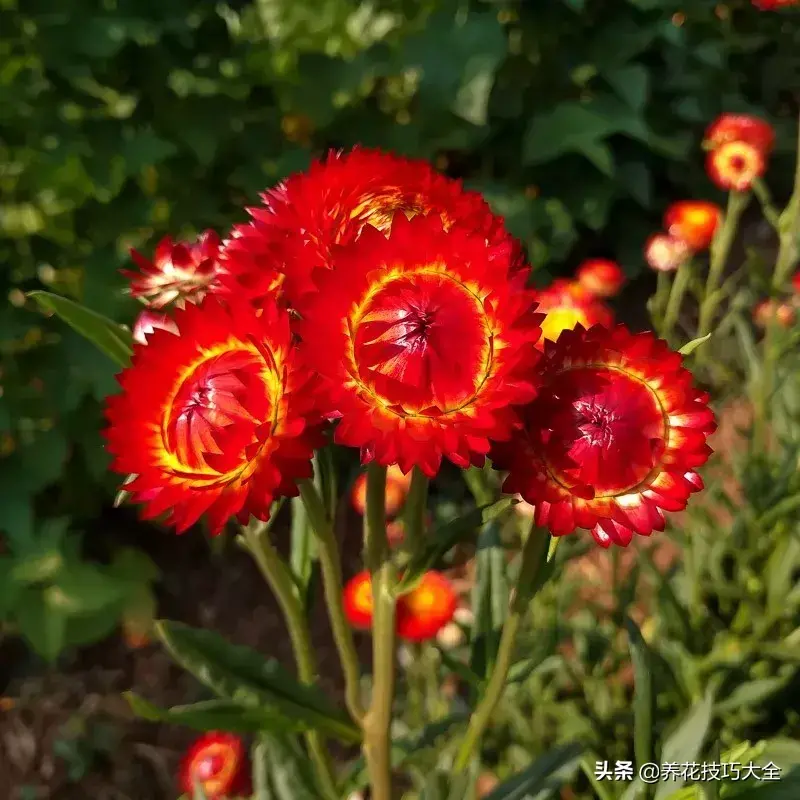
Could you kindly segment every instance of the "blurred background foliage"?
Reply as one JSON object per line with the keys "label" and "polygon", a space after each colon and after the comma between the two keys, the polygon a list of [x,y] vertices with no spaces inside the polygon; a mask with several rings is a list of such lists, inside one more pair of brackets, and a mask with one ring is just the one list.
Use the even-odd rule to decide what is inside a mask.
{"label": "blurred background foliage", "polygon": [[68,295],[122,322],[131,323],[137,306],[123,295],[120,273],[132,245],[148,253],[165,232],[180,237],[208,227],[224,232],[265,189],[331,148],[361,143],[428,160],[482,192],[526,245],[541,281],[590,254],[618,258],[632,277],[642,269],[641,245],[671,198],[710,194],[696,147],[705,124],[721,111],[754,111],[774,122],[779,135],[774,191],[782,195],[781,176],[789,176],[791,97],[781,88],[800,85],[800,49],[791,19],[755,11],[748,0],[715,5],[707,1],[615,0],[542,0],[535,2],[452,2],[448,0],[255,0],[251,2],[191,0],[76,0],[67,7],[52,0],[0,0],[0,283],[5,301],[0,308],[0,531],[5,534],[0,562],[0,608],[43,657],[103,634],[123,616],[147,615],[152,606],[153,565],[128,572],[131,591],[120,591],[120,577],[133,556],[102,541],[101,562],[87,562],[78,533],[109,504],[114,489],[100,435],[100,402],[114,387],[114,365],[73,333],[33,312],[24,293],[42,287]]}

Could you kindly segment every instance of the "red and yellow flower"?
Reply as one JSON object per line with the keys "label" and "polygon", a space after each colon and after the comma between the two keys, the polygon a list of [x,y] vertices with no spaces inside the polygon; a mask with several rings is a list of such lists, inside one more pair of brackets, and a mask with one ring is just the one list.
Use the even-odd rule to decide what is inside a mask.
{"label": "red and yellow flower", "polygon": [[501,218],[495,215],[479,193],[465,190],[460,182],[445,177],[424,161],[412,160],[373,150],[358,147],[349,152],[331,152],[326,160],[314,163],[307,172],[293,175],[277,187],[262,194],[262,206],[248,209],[252,221],[236,227],[224,248],[225,282],[232,291],[249,293],[253,301],[280,288],[292,308],[303,311],[305,296],[315,293],[314,270],[333,267],[333,248],[355,241],[366,224],[387,234],[398,211],[407,218],[430,214],[440,218],[445,227],[462,226],[485,238],[491,255],[502,265],[511,262],[519,269],[525,265],[520,244],[508,234]]}
{"label": "red and yellow flower", "polygon": [[579,284],[590,293],[599,297],[609,297],[617,295],[625,282],[625,275],[621,267],[614,261],[607,259],[596,258],[585,260],[578,268],[576,272],[576,278]]}
{"label": "red and yellow flower", "polygon": [[429,570],[422,577],[414,589],[398,598],[396,612],[397,634],[402,639],[419,642],[434,638],[441,629],[453,619],[458,603],[458,598],[452,583],[441,573]]}
{"label": "red and yellow flower", "polygon": [[310,476],[312,450],[318,443],[310,375],[299,366],[289,329],[288,314],[273,303],[264,306],[260,317],[247,303],[208,297],[200,305],[188,304],[173,315],[178,334],[158,328],[147,337],[147,345],[135,344],[131,366],[118,377],[123,392],[108,399],[106,435],[114,471],[135,476],[124,485],[133,502],[144,503],[143,517],[149,519],[166,514],[168,523],[183,532],[205,514],[214,533],[219,532],[232,515],[245,523],[251,515],[266,520],[274,496],[297,494],[295,480]]}
{"label": "red and yellow flower", "polygon": [[775,141],[775,132],[772,126],[767,121],[751,115],[734,113],[723,113],[709,126],[705,134],[703,145],[706,150],[713,150],[725,144],[733,142],[743,142],[752,146],[761,152],[764,156],[768,156],[774,147]]}
{"label": "red and yellow flower", "polygon": [[514,407],[527,403],[535,394],[535,370],[541,315],[534,313],[533,295],[524,289],[525,271],[512,271],[510,255],[502,260],[486,243],[485,237],[454,226],[447,231],[438,217],[431,215],[408,220],[403,214],[395,218],[389,236],[367,225],[357,240],[336,253],[335,269],[317,272],[318,292],[311,296],[297,328],[308,368],[323,378],[318,401],[321,414],[338,416],[337,443],[360,448],[363,463],[397,464],[405,474],[415,465],[430,477],[437,473],[443,455],[460,467],[483,463],[491,439],[508,439],[519,421]]}
{"label": "red and yellow flower", "polygon": [[[385,496],[386,500],[385,511],[387,517],[393,517],[397,515],[404,503],[410,487],[411,476],[404,474],[395,464],[388,468],[386,476],[386,489]],[[366,506],[366,486],[367,476],[363,472],[358,477],[353,487],[351,498],[353,506],[358,513],[364,515]]]}
{"label": "red and yellow flower", "polygon": [[667,210],[664,219],[664,225],[670,235],[685,242],[695,252],[707,249],[713,240],[722,218],[722,212],[719,206],[707,201],[687,200],[673,203]]}
{"label": "red and yellow flower", "polygon": [[139,268],[139,272],[125,269],[123,273],[130,281],[129,291],[132,296],[141,300],[152,309],[161,309],[171,304],[181,307],[187,302],[197,303],[217,284],[219,270],[218,257],[221,238],[214,232],[207,230],[193,242],[174,242],[169,236],[162,239],[157,245],[152,262],[135,250],[131,250],[131,257]]}
{"label": "red and yellow flower", "polygon": [[706,170],[711,180],[720,188],[727,190],[746,191],[750,189],[754,181],[764,175],[766,164],[764,152],[752,144],[738,140],[724,143],[711,150],[706,157]]}
{"label": "red and yellow flower", "polygon": [[371,578],[368,569],[358,573],[346,583],[343,592],[343,603],[346,617],[351,626],[358,629],[366,630],[371,628],[374,608]]}
{"label": "red and yellow flower", "polygon": [[788,328],[794,324],[796,317],[796,311],[789,302],[776,300],[777,299],[768,298],[759,302],[755,307],[753,311],[753,319],[758,326],[764,328],[774,321],[780,327]]}
{"label": "red and yellow flower", "polygon": [[242,740],[237,735],[213,731],[205,734],[195,740],[182,760],[179,778],[180,790],[192,797],[197,783],[201,786],[208,800],[225,800],[249,795],[252,790],[250,764],[246,748]]}
{"label": "red and yellow flower", "polygon": [[151,311],[147,309],[138,314],[132,333],[132,337],[134,341],[140,344],[147,344],[147,337],[157,329],[161,329],[176,333],[178,332],[174,321],[168,314]]}
{"label": "red and yellow flower", "polygon": [[696,471],[707,459],[711,451],[705,440],[717,427],[706,395],[694,387],[691,373],[682,366],[682,358],[651,333],[632,334],[621,324],[610,330],[597,326],[587,332],[580,329],[563,334],[555,345],[548,343],[540,369],[543,381],[541,392],[525,410],[525,428],[513,443],[496,445],[492,457],[498,468],[510,470],[503,488],[506,493],[518,493],[536,508],[536,524],[548,527],[554,535],[566,535],[578,528],[589,530],[600,545],[628,545],[634,534],[645,535],[665,527],[664,511],[679,511],[686,507],[689,496],[704,485]]}
{"label": "red and yellow flower", "polygon": [[645,258],[649,266],[657,271],[668,272],[677,270],[691,255],[691,250],[688,244],[682,239],[666,233],[656,233],[651,236],[646,243],[644,248]]}
{"label": "red and yellow flower", "polygon": [[536,291],[535,296],[538,303],[538,311],[543,312],[545,317],[542,323],[542,339],[538,346],[543,349],[545,340],[556,341],[563,331],[573,329],[578,325],[588,328],[596,324],[609,325],[613,324],[613,314],[606,304],[575,281],[564,279],[556,279],[548,287]]}

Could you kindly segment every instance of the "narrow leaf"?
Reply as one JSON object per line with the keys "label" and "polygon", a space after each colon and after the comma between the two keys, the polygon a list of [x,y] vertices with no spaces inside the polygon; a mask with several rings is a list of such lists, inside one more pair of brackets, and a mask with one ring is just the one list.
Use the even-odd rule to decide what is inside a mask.
{"label": "narrow leaf", "polygon": [[334,707],[319,687],[301,684],[273,659],[266,660],[252,649],[231,644],[214,632],[192,628],[177,622],[161,621],[156,624],[156,631],[175,660],[201,682],[222,697],[251,708],[265,706],[312,729],[323,731],[342,740],[355,743],[361,740],[360,732],[344,713]]}
{"label": "narrow leaf", "polygon": [[518,502],[515,498],[507,497],[496,502],[479,507],[439,528],[427,537],[424,548],[411,559],[399,583],[400,593],[411,591],[419,581],[424,573],[435,567],[439,560],[451,549],[483,526],[500,516]]}
{"label": "narrow leaf", "polygon": [[[695,704],[666,741],[661,751],[660,763],[686,763],[698,761],[702,751],[704,741],[711,721],[714,702],[713,693],[708,691],[703,699]],[[682,786],[685,779],[670,776],[670,778],[659,783],[654,800],[664,800]]]}
{"label": "narrow leaf", "polygon": [[629,644],[634,674],[634,749],[637,763],[641,765],[652,762],[652,737],[653,701],[652,672],[648,648],[638,628],[630,618],[626,618],[625,622],[629,637]]}
{"label": "narrow leaf", "polygon": [[488,678],[496,658],[502,628],[508,613],[509,587],[506,572],[506,557],[500,537],[500,527],[495,519],[486,525],[480,535],[476,557],[477,573],[472,599],[475,621],[470,661],[471,670],[484,679]]}
{"label": "narrow leaf", "polygon": [[132,692],[125,692],[124,696],[135,715],[148,721],[180,725],[198,731],[224,730],[239,733],[252,733],[264,731],[285,732],[302,730],[304,726],[269,709],[265,710],[244,707],[228,700],[211,700],[164,709],[153,704]]}
{"label": "narrow leaf", "polygon": [[584,747],[576,742],[552,750],[535,761],[522,772],[502,784],[486,796],[484,800],[526,800],[545,790],[555,791],[569,778],[567,773],[578,768]]}
{"label": "narrow leaf", "polygon": [[275,800],[322,800],[322,796],[315,785],[313,768],[308,758],[303,752],[296,742],[286,737],[268,735],[264,737],[265,746],[269,754],[268,758],[270,782]]}
{"label": "narrow leaf", "polygon": [[678,350],[681,355],[688,356],[701,345],[710,339],[712,334],[708,332],[708,334],[690,341]]}
{"label": "narrow leaf", "polygon": [[122,367],[128,366],[132,352],[132,335],[127,329],[98,313],[67,298],[48,292],[37,290],[28,293],[28,297],[32,298],[42,310],[54,313],[77,332],[91,342],[117,364]]}

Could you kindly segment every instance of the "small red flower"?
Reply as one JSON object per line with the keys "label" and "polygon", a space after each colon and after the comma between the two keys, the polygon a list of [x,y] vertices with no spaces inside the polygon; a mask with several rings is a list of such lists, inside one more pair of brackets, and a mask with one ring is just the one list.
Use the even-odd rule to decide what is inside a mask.
{"label": "small red flower", "polygon": [[420,216],[409,221],[402,214],[395,219],[388,237],[369,225],[355,242],[337,252],[335,269],[317,272],[319,290],[309,301],[297,328],[308,367],[324,379],[318,400],[321,413],[340,417],[335,436],[338,443],[360,448],[363,463],[397,464],[405,474],[416,464],[429,476],[436,475],[443,455],[460,467],[482,463],[491,439],[508,439],[518,422],[514,407],[529,401],[535,394],[535,370],[541,315],[535,314],[532,294],[524,290],[525,271],[510,274],[510,266],[486,245],[485,237],[454,227],[446,231],[437,216]]}
{"label": "small red flower", "polygon": [[791,281],[794,292],[800,294],[800,270],[797,270],[793,276]]}
{"label": "small red flower", "polygon": [[288,315],[273,303],[263,307],[261,317],[247,303],[208,297],[200,305],[188,304],[173,315],[178,334],[158,328],[147,337],[147,345],[135,344],[131,365],[118,378],[123,391],[107,400],[108,429],[105,433],[115,472],[136,476],[124,485],[133,502],[144,503],[143,517],[150,520],[168,512],[167,522],[183,532],[205,514],[215,534],[232,515],[245,523],[251,514],[265,521],[274,496],[297,494],[296,479],[311,476],[311,460],[319,429],[308,424],[313,417],[310,375],[299,367],[290,334]]}
{"label": "small red flower", "polygon": [[407,218],[430,214],[440,218],[445,227],[461,226],[484,238],[503,269],[508,262],[520,269],[525,265],[521,245],[506,232],[502,219],[496,216],[479,193],[465,190],[460,182],[445,177],[423,161],[405,159],[383,152],[358,147],[347,153],[331,151],[326,160],[312,164],[307,172],[293,175],[277,187],[262,194],[262,205],[248,210],[252,218],[249,224],[237,226],[224,248],[225,282],[233,292],[246,292],[254,301],[280,287],[292,307],[303,312],[305,297],[317,291],[312,273],[319,268],[331,268],[333,248],[354,241],[367,224],[387,234],[399,211]]}
{"label": "small red flower", "polygon": [[609,297],[618,294],[625,281],[625,275],[621,268],[616,262],[606,259],[586,259],[578,268],[576,275],[579,284],[589,292],[600,297]]}
{"label": "small red flower", "polygon": [[705,134],[704,147],[709,150],[713,150],[725,144],[733,142],[743,142],[756,148],[765,156],[770,155],[775,143],[775,132],[772,126],[766,121],[754,116],[746,114],[723,113],[710,125]]}
{"label": "small red flower", "polygon": [[181,308],[186,302],[198,303],[216,283],[219,270],[217,259],[221,240],[215,232],[209,230],[201,234],[196,241],[175,243],[170,237],[166,237],[157,244],[153,261],[147,259],[135,250],[131,250],[131,256],[140,271],[123,270],[123,274],[130,279],[130,295],[146,303],[150,308],[161,309],[172,303]]}
{"label": "small red flower", "polygon": [[766,164],[763,152],[751,144],[741,141],[731,141],[717,147],[708,153],[706,163],[706,169],[710,178],[719,188],[727,190],[746,191],[750,189],[754,181],[765,173]]}
{"label": "small red flower", "polygon": [[350,624],[356,629],[369,629],[372,623],[373,615],[373,598],[370,572],[364,569],[348,581],[344,588],[343,595],[345,614]]}
{"label": "small red flower", "polygon": [[179,780],[181,791],[192,797],[196,783],[201,786],[208,800],[223,800],[249,795],[252,790],[249,758],[243,742],[237,735],[221,732],[209,732],[196,739],[187,752],[181,764]]}
{"label": "small red flower", "polygon": [[767,298],[761,301],[755,306],[753,313],[753,319],[758,326],[764,328],[774,320],[778,326],[786,328],[790,327],[794,324],[796,316],[795,309],[787,302]]}
{"label": "small red flower", "polygon": [[752,0],[754,6],[759,9],[770,11],[797,5],[799,0]]}
{"label": "small red flower", "polygon": [[538,311],[543,312],[545,317],[542,323],[542,340],[538,343],[541,350],[544,346],[545,340],[556,341],[563,331],[572,329],[579,325],[588,328],[595,324],[612,325],[614,315],[605,303],[577,282],[564,279],[556,279],[546,288],[536,291],[535,296],[538,303]]}
{"label": "small red flower", "polygon": [[177,327],[173,319],[165,313],[159,313],[148,310],[144,310],[137,317],[132,333],[132,337],[134,341],[140,344],[147,344],[147,337],[157,329],[167,330],[173,333],[177,333]]}
{"label": "small red flower", "polygon": [[434,638],[441,629],[453,619],[457,606],[457,596],[452,584],[445,576],[438,572],[430,571],[425,573],[414,589],[398,598],[396,616],[398,637],[410,641],[424,641]]}
{"label": "small red flower", "polygon": [[[386,478],[386,501],[385,512],[388,517],[394,517],[400,511],[405,500],[410,486],[411,476],[404,474],[395,464],[388,468]],[[354,507],[359,514],[364,515],[366,507],[366,474],[362,473],[357,479],[353,487],[351,498]]]}
{"label": "small red flower", "polygon": [[670,235],[685,242],[694,251],[702,251],[709,247],[721,222],[722,212],[719,206],[711,202],[703,201],[688,200],[674,203],[668,208],[664,218],[664,225]]}
{"label": "small red flower", "polygon": [[651,333],[633,334],[620,324],[610,331],[600,326],[563,333],[556,345],[548,344],[541,367],[543,385],[537,398],[526,408],[524,432],[512,443],[496,445],[491,456],[497,468],[510,470],[503,490],[510,494],[518,493],[536,507],[535,524],[548,527],[554,535],[566,535],[578,528],[588,529],[600,545],[628,545],[634,534],[645,535],[665,527],[664,511],[682,511],[690,495],[704,485],[695,470],[706,461],[711,451],[705,441],[716,426],[707,395],[694,387],[691,373],[682,366],[682,358]]}
{"label": "small red flower", "polygon": [[656,233],[649,238],[645,245],[645,257],[649,266],[658,271],[668,272],[677,270],[692,254],[688,244],[675,236],[664,233]]}

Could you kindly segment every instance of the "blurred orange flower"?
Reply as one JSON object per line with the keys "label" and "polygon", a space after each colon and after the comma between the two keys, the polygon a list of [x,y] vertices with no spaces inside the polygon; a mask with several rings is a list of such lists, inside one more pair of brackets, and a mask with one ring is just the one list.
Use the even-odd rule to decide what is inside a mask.
{"label": "blurred orange flower", "polygon": [[588,291],[578,282],[565,279],[557,279],[547,287],[536,291],[536,299],[539,303],[537,311],[545,313],[545,320],[541,323],[542,333],[542,340],[537,344],[541,350],[544,346],[544,340],[556,341],[563,331],[574,329],[578,324],[587,329],[597,324],[609,326],[613,323],[613,314],[610,308],[600,299]]}
{"label": "blurred orange flower", "polygon": [[795,309],[787,302],[768,298],[759,302],[755,307],[753,311],[753,318],[756,324],[760,327],[766,327],[773,319],[781,327],[789,327],[794,324],[796,316]]}
{"label": "blurred orange flower", "polygon": [[664,219],[664,225],[670,235],[683,241],[694,251],[702,251],[709,247],[719,226],[722,216],[722,211],[719,206],[711,202],[695,200],[687,200],[673,203],[667,210]]}
{"label": "blurred orange flower", "polygon": [[576,276],[579,284],[589,292],[599,297],[609,297],[617,295],[625,281],[625,275],[621,267],[616,262],[606,259],[597,258],[585,260],[577,269]]}
{"label": "blurred orange flower", "polygon": [[369,629],[372,623],[373,613],[373,598],[370,572],[364,569],[348,581],[344,588],[343,595],[345,615],[352,626],[359,629]]}
{"label": "blurred orange flower", "polygon": [[[388,518],[396,516],[403,506],[410,486],[411,474],[404,474],[396,464],[387,468],[385,502],[385,512]],[[354,508],[361,515],[365,514],[366,502],[366,485],[367,475],[363,473],[358,476],[352,490],[351,499]]]}
{"label": "blurred orange flower", "polygon": [[183,760],[180,769],[180,790],[192,797],[195,791],[195,783],[199,783],[208,800],[222,800],[251,794],[251,782],[249,760],[244,743],[238,736],[228,733],[213,731],[205,734],[194,741]]}
{"label": "blurred orange flower", "polygon": [[668,272],[677,270],[691,255],[690,247],[685,241],[669,234],[663,233],[656,233],[649,238],[645,245],[645,257],[649,266],[657,271]]}
{"label": "blurred orange flower", "polygon": [[729,141],[715,148],[708,153],[706,161],[706,167],[709,177],[719,188],[727,190],[746,191],[750,189],[754,181],[763,175],[766,168],[764,152],[752,144],[742,141]]}
{"label": "blurred orange flower", "polygon": [[457,596],[452,584],[443,574],[433,571],[426,572],[416,587],[410,592],[397,599],[397,632],[399,637],[411,641],[423,641],[433,638],[446,624],[452,620],[457,606]]}

